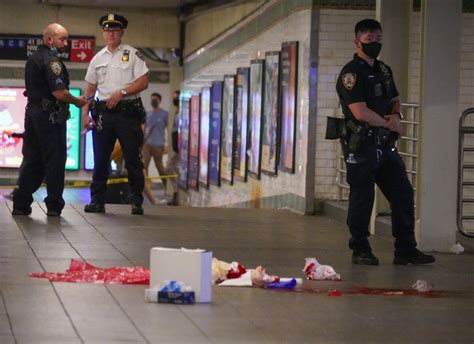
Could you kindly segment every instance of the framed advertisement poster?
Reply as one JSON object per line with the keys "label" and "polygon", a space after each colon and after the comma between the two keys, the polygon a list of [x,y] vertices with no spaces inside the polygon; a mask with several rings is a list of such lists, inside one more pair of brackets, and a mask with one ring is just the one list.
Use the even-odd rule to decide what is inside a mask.
{"label": "framed advertisement poster", "polygon": [[279,85],[279,74],[280,52],[267,52],[265,56],[265,64],[264,101],[262,127],[262,159],[261,168],[264,173],[272,175],[276,175],[277,171],[277,166],[279,154],[278,149],[279,145],[278,144],[280,128]]}
{"label": "framed advertisement poster", "polygon": [[215,185],[220,186],[220,156],[221,138],[222,116],[222,97],[223,83],[220,81],[216,81],[212,83],[210,98],[211,96],[211,109],[210,128],[209,167],[209,183]]}
{"label": "framed advertisement poster", "polygon": [[238,68],[237,70],[235,86],[235,122],[234,126],[235,130],[234,170],[234,179],[241,181],[247,181],[247,165],[248,157],[247,153],[248,133],[249,83],[250,68]]}
{"label": "framed advertisement poster", "polygon": [[280,150],[279,169],[286,172],[295,173],[295,149],[296,127],[297,84],[298,58],[298,42],[285,42],[282,44],[281,61],[281,109],[282,113],[281,120],[281,133]]}
{"label": "framed advertisement poster", "polygon": [[189,140],[190,118],[190,98],[182,98],[180,102],[179,124],[180,122],[179,131],[179,171],[178,186],[186,191],[188,188],[188,172],[189,150]]}
{"label": "framed advertisement poster", "polygon": [[209,87],[204,87],[206,88],[202,88],[201,95],[201,101],[200,120],[199,163],[199,182],[201,186],[208,187],[209,183],[208,173],[209,167],[209,159],[210,129],[210,104],[211,92]]}
{"label": "framed advertisement poster", "polygon": [[[0,87],[0,168],[19,168],[23,159],[22,149],[23,145],[23,139],[11,135],[18,134],[24,132],[24,126],[25,108],[27,104],[27,99],[24,95],[25,88],[17,87]],[[78,170],[80,166],[80,146],[81,120],[81,113],[80,109],[70,103],[69,107],[70,113],[70,118],[67,122],[66,136],[67,138],[67,152],[65,170]],[[77,97],[81,95],[81,89],[77,88],[69,88],[71,94]]]}
{"label": "framed advertisement poster", "polygon": [[200,95],[195,95],[191,97],[190,106],[190,111],[189,148],[188,185],[190,189],[198,190],[199,178],[199,154],[200,114]]}
{"label": "framed advertisement poster", "polygon": [[261,163],[261,144],[262,122],[264,71],[264,60],[252,60],[250,68],[250,84],[249,107],[249,128],[248,169],[249,175],[256,178],[260,179]]}
{"label": "framed advertisement poster", "polygon": [[234,141],[234,92],[235,76],[231,75],[226,75],[224,78],[222,105],[222,128],[221,132],[222,136],[221,147],[221,169],[220,173],[222,181],[231,184],[233,183],[233,163]]}

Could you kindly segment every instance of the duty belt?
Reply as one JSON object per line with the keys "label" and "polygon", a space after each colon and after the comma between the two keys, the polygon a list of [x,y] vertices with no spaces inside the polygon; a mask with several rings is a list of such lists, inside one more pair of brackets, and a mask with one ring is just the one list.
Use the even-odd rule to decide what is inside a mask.
{"label": "duty belt", "polygon": [[370,128],[367,133],[367,138],[371,141],[375,143],[376,145],[385,146],[390,146],[394,144],[398,137],[396,133],[392,132],[388,129],[380,127],[375,127],[377,128]]}
{"label": "duty belt", "polygon": [[114,108],[110,109],[106,106],[107,102],[108,101],[103,101],[101,100],[96,102],[97,110],[100,112],[118,112],[131,111],[135,110],[139,107],[137,106],[142,106],[141,100],[140,98],[136,98],[136,99],[127,100],[123,100],[118,103],[117,104]]}

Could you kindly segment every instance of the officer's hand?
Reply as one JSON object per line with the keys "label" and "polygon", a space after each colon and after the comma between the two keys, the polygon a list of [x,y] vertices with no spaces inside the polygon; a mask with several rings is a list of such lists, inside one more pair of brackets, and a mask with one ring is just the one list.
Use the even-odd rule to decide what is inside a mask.
{"label": "officer's hand", "polygon": [[80,108],[86,105],[87,103],[88,105],[88,101],[85,98],[85,96],[81,96],[77,97],[77,100],[75,104],[78,108]]}
{"label": "officer's hand", "polygon": [[88,131],[94,128],[96,125],[94,121],[90,116],[86,115],[87,116],[83,116],[84,130],[84,134]]}
{"label": "officer's hand", "polygon": [[106,104],[107,108],[112,109],[122,100],[123,96],[120,91],[117,91],[110,96]]}
{"label": "officer's hand", "polygon": [[388,130],[396,132],[400,135],[402,135],[402,130],[400,117],[396,114],[391,114],[384,117],[387,119],[387,123],[385,124],[385,128],[390,129]]}

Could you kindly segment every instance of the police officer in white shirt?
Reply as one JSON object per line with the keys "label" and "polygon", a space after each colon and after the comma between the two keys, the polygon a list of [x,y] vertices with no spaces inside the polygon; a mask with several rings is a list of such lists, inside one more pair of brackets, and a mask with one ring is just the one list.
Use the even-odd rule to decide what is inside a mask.
{"label": "police officer in white shirt", "polygon": [[85,212],[104,213],[105,209],[106,185],[110,170],[110,156],[117,138],[122,148],[128,173],[131,196],[132,214],[142,215],[144,181],[143,166],[140,150],[143,143],[143,134],[141,125],[146,115],[140,97],[140,92],[148,88],[148,71],[142,54],[134,48],[121,42],[122,37],[128,22],[124,17],[116,14],[109,14],[100,18],[99,24],[103,27],[103,36],[107,46],[96,54],[89,65],[85,79],[88,84],[85,98],[92,97],[97,93],[97,98],[92,105],[91,118],[87,107],[83,112],[83,121],[85,126],[93,129],[94,155],[94,172],[91,187],[91,203],[85,206]]}

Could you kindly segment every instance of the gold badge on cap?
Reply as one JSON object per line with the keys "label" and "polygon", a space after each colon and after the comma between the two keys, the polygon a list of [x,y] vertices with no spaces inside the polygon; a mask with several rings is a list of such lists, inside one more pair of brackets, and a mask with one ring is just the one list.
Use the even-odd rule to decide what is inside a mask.
{"label": "gold badge on cap", "polygon": [[122,57],[122,61],[123,63],[127,63],[129,62],[129,58],[130,52],[129,50],[124,50]]}
{"label": "gold badge on cap", "polygon": [[342,76],[342,82],[345,88],[349,90],[350,91],[355,86],[357,77],[355,73],[347,73]]}
{"label": "gold badge on cap", "polygon": [[59,76],[62,70],[62,67],[60,62],[56,61],[52,62],[51,61],[49,65],[50,67],[50,68],[55,75]]}
{"label": "gold badge on cap", "polygon": [[108,20],[111,21],[115,20],[114,15],[115,14],[110,13],[112,14],[108,14]]}

